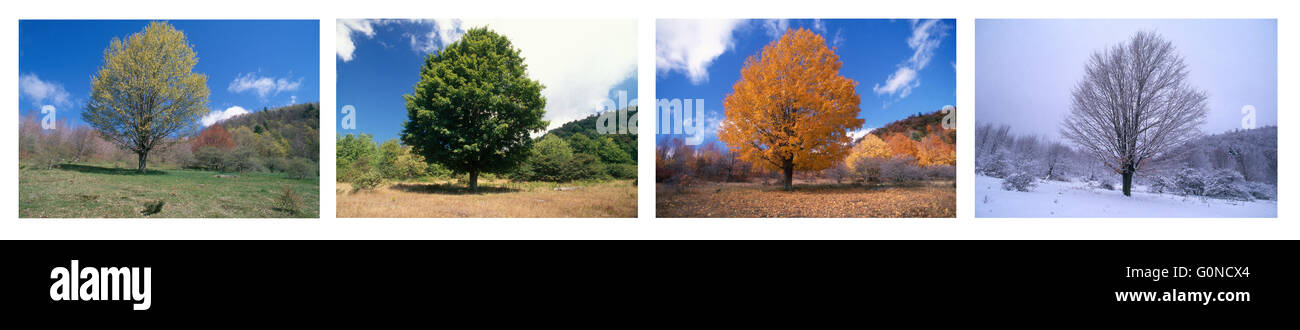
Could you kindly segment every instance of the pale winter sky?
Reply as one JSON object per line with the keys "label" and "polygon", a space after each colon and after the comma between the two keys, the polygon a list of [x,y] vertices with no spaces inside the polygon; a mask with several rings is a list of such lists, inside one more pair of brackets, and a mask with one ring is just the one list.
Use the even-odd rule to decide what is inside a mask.
{"label": "pale winter sky", "polygon": [[1256,126],[1277,125],[1277,20],[985,20],[976,21],[976,124],[1010,124],[1016,134],[1036,134],[1059,140],[1059,126],[1069,111],[1071,90],[1082,77],[1086,61],[1092,53],[1126,41],[1136,32],[1146,30],[1155,31],[1172,42],[1188,66],[1190,85],[1208,92],[1209,116],[1203,130],[1208,133],[1218,133],[1242,127],[1242,106],[1253,105],[1256,109]]}

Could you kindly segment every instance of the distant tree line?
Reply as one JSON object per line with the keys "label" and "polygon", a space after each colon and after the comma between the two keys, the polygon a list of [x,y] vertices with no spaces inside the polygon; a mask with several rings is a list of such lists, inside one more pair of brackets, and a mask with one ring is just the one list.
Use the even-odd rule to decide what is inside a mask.
{"label": "distant tree line", "polygon": [[[228,172],[278,172],[294,178],[312,178],[318,176],[318,140],[319,106],[314,102],[261,111],[244,115],[212,125],[196,133],[186,134],[157,143],[148,162],[155,165],[164,164],[186,168]],[[20,118],[19,158],[28,168],[47,169],[70,163],[90,163],[105,164],[120,168],[128,167],[136,153],[103,138],[99,132],[90,126],[73,126],[64,121],[57,123],[56,128],[47,130],[41,127],[39,114],[33,112]]]}
{"label": "distant tree line", "polygon": [[[816,171],[796,171],[795,175],[805,179],[829,179],[840,183],[851,182],[872,183],[895,182],[900,183],[934,179],[947,180],[955,178],[955,130],[944,129],[941,124],[943,117],[941,110],[930,114],[912,116],[900,122],[893,122],[884,126],[885,130],[874,130],[853,142],[845,157],[836,159],[827,169]],[[716,143],[708,143],[701,146],[686,145],[682,140],[673,138],[663,141],[656,146],[656,182],[685,186],[701,181],[720,182],[748,182],[756,179],[768,183],[780,181],[783,173],[750,163],[742,158],[737,150],[730,150]]]}
{"label": "distant tree line", "polygon": [[[566,124],[536,139],[519,165],[507,171],[487,172],[481,173],[488,179],[505,178],[516,181],[541,181],[550,182],[595,181],[614,179],[636,179],[637,167],[635,160],[635,138],[621,135],[596,135],[589,137],[578,124],[585,122],[593,125],[589,133],[594,133],[594,116]],[[336,148],[338,181],[352,183],[356,188],[371,189],[387,181],[399,181],[419,179],[467,179],[468,173],[453,170],[441,164],[435,159],[431,160],[413,152],[413,148],[393,139],[380,143],[373,140],[373,136],[366,134],[347,134],[338,138]],[[626,152],[629,147],[633,153]]]}
{"label": "distant tree line", "polygon": [[[1275,199],[1277,179],[1277,126],[1266,126],[1253,129],[1239,129],[1219,134],[1201,136],[1173,147],[1164,157],[1148,160],[1143,171],[1134,173],[1133,182],[1135,186],[1145,186],[1149,192],[1243,200]],[[985,123],[977,126],[975,133],[975,165],[977,174],[1008,180],[1007,189],[1030,191],[1038,180],[1049,180],[1067,182],[1085,182],[1095,187],[1110,190],[1121,189],[1118,172],[1090,154],[1061,142],[1033,135],[1020,135],[1013,132],[1011,126]]]}

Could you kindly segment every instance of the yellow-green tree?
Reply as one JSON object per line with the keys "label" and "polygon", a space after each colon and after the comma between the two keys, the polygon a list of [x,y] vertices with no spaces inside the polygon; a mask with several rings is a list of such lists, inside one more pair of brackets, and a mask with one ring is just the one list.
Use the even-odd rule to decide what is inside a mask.
{"label": "yellow-green tree", "polygon": [[792,190],[792,177],[794,170],[815,171],[829,168],[843,159],[852,141],[847,132],[861,127],[865,120],[857,118],[860,100],[855,90],[856,82],[839,74],[842,63],[832,49],[827,47],[824,38],[806,29],[789,29],[781,38],[765,46],[760,53],[747,59],[732,93],[724,99],[725,116],[718,136],[745,160],[772,170],[783,170],[785,190]]}
{"label": "yellow-green tree", "polygon": [[870,181],[879,177],[880,173],[881,161],[892,157],[892,153],[887,143],[874,134],[867,134],[853,148],[845,159],[845,166],[854,173],[861,176],[864,181]]}
{"label": "yellow-green tree", "polygon": [[124,40],[114,38],[104,53],[104,64],[92,78],[90,96],[82,115],[84,120],[100,132],[103,137],[117,146],[138,154],[138,171],[144,173],[149,152],[172,141],[175,135],[196,124],[197,119],[206,112],[208,99],[207,76],[192,72],[198,60],[183,32],[164,22],[153,22],[142,31],[131,35]]}
{"label": "yellow-green tree", "polygon": [[892,157],[888,144],[874,134],[868,134],[862,138],[845,159],[845,164],[851,168],[862,158],[888,158]]}

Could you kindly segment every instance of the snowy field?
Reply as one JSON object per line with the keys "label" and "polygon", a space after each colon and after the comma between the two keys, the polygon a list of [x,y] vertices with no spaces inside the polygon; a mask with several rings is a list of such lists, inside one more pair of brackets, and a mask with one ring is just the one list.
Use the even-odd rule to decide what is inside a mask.
{"label": "snowy field", "polygon": [[1277,201],[1261,201],[1247,202],[1151,193],[1146,192],[1144,187],[1135,186],[1130,197],[1124,197],[1119,189],[1113,191],[1092,187],[1079,182],[1038,181],[1037,187],[1030,192],[1008,191],[1001,189],[1001,179],[976,174],[975,208],[977,217],[1204,217],[1277,217]]}

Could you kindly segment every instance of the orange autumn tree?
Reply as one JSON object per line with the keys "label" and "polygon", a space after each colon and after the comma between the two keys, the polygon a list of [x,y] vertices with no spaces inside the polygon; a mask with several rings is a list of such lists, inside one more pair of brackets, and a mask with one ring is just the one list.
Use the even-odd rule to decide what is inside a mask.
{"label": "orange autumn tree", "polygon": [[901,133],[894,133],[885,138],[885,141],[894,157],[898,157],[909,156],[915,159],[918,158],[918,148],[916,142],[914,141],[906,135]]}
{"label": "orange autumn tree", "polygon": [[789,29],[781,38],[765,46],[758,55],[747,58],[733,92],[724,98],[725,117],[717,136],[744,160],[771,170],[783,170],[785,190],[792,190],[793,171],[817,171],[831,167],[843,159],[852,144],[847,132],[861,127],[865,120],[857,118],[860,100],[855,90],[857,83],[839,74],[842,64],[833,49],[827,47],[824,38],[806,29]]}
{"label": "orange autumn tree", "polygon": [[952,145],[944,142],[940,136],[936,134],[931,134],[924,138],[917,146],[917,156],[918,165],[923,166],[946,165],[955,165],[956,159],[955,151]]}

